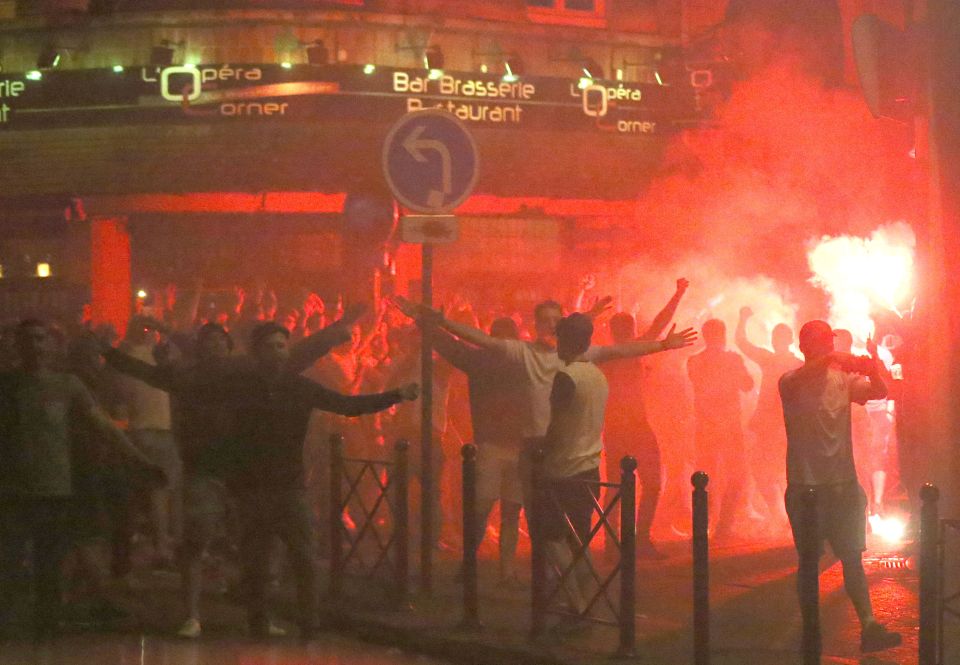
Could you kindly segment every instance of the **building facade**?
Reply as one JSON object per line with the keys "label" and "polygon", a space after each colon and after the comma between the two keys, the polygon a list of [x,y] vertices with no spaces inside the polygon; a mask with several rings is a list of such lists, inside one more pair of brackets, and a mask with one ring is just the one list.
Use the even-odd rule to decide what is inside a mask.
{"label": "building facade", "polygon": [[638,197],[660,168],[665,147],[677,132],[702,122],[718,80],[711,62],[686,56],[684,46],[722,20],[725,3],[666,0],[389,1],[19,0],[0,2],[0,221],[6,231],[0,239],[1,290],[7,314],[22,314],[54,299],[61,305],[91,298],[95,319],[122,323],[136,290],[205,277],[210,284],[262,280],[348,293],[358,281],[342,277],[358,266],[381,271],[379,283],[403,290],[417,280],[417,251],[392,241],[394,206],[384,184],[381,148],[392,123],[409,111],[441,107],[467,124],[478,146],[480,167],[475,193],[458,209],[460,240],[437,251],[437,279],[480,284],[492,273],[535,286],[517,298],[538,298],[540,285],[622,239],[618,228],[632,219]]}

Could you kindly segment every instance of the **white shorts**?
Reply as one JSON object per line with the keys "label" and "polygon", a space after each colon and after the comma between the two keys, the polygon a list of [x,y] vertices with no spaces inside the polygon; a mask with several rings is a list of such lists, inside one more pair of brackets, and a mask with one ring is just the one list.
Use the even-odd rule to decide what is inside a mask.
{"label": "white shorts", "polygon": [[488,443],[478,444],[478,483],[477,496],[480,501],[491,501],[500,500],[517,504],[523,504],[523,494],[518,466],[519,462],[520,446],[519,442],[515,444],[498,444]]}

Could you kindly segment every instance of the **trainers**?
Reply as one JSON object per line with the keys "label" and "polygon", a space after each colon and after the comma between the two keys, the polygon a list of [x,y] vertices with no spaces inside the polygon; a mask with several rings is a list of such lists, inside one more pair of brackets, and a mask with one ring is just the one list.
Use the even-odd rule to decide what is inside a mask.
{"label": "trainers", "polygon": [[896,632],[890,631],[882,625],[876,622],[872,622],[865,627],[861,633],[861,652],[865,653],[883,650],[898,646],[902,643],[902,638],[900,634]]}
{"label": "trainers", "polygon": [[186,620],[176,633],[178,637],[190,639],[195,639],[200,637],[202,633],[201,625],[199,620],[195,618],[191,618]]}
{"label": "trainers", "polygon": [[287,635],[287,631],[272,622],[255,622],[251,624],[250,629],[251,635],[256,638],[263,638],[284,637]]}

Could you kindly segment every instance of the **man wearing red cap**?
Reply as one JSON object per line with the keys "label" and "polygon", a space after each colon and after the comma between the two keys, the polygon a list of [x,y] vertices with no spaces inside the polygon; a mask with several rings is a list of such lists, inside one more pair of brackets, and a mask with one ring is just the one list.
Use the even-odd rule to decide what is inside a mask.
{"label": "man wearing red cap", "polygon": [[788,442],[786,506],[797,548],[801,550],[801,497],[811,488],[817,492],[818,541],[828,540],[834,555],[842,561],[845,589],[853,604],[861,623],[861,651],[866,653],[900,645],[901,635],[888,630],[874,619],[862,558],[865,547],[866,496],[858,482],[853,456],[851,430],[851,403],[884,398],[887,393],[880,362],[874,357],[859,357],[834,351],[834,332],[826,322],[815,320],[804,324],[799,333],[800,350],[805,355],[805,365],[781,376],[779,385]]}

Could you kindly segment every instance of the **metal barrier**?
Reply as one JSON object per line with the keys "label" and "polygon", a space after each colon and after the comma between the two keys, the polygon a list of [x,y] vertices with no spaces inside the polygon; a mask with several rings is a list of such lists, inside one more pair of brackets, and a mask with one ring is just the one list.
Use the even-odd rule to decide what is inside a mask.
{"label": "metal barrier", "polygon": [[[937,601],[937,658],[936,665],[945,665],[945,627],[947,618],[960,619],[960,589],[949,592],[946,591],[947,582],[945,578],[948,570],[960,570],[960,520],[954,519],[942,519],[940,523],[938,556]],[[957,547],[949,548],[953,555],[953,562],[948,561],[948,542],[952,537]],[[953,583],[958,583],[954,578]]]}
{"label": "metal barrier", "polygon": [[709,519],[707,486],[710,479],[705,472],[700,471],[693,474],[691,481],[694,488],[692,498],[693,514],[692,518],[693,579],[693,640],[695,665],[710,665],[709,574],[709,542],[708,537]]}
{"label": "metal barrier", "polygon": [[479,612],[478,568],[478,554],[480,530],[477,500],[477,447],[472,444],[465,444],[461,450],[463,461],[463,500],[462,504],[463,558],[462,575],[464,614],[462,627],[475,629],[480,627]]}
{"label": "metal barrier", "polygon": [[918,661],[919,665],[935,665],[942,660],[942,650],[938,649],[938,642],[942,641],[941,623],[939,614],[942,583],[942,565],[943,559],[941,525],[939,519],[939,490],[931,484],[924,484],[920,493],[922,504],[920,530],[920,575],[919,604],[920,608]]}
{"label": "metal barrier", "polygon": [[802,494],[801,533],[799,548],[799,582],[801,611],[803,624],[802,643],[803,665],[820,665],[822,648],[820,625],[819,596],[819,564],[821,553],[821,540],[819,536],[818,498],[816,490],[809,488]]}
{"label": "metal barrier", "polygon": [[[621,460],[621,479],[619,483],[573,479],[547,480],[543,472],[544,452],[540,450],[534,454],[532,481],[531,531],[532,551],[532,636],[540,638],[546,631],[547,614],[618,627],[619,631],[618,656],[629,657],[635,654],[636,639],[635,630],[636,598],[635,594],[636,560],[636,459],[628,456]],[[571,547],[572,560],[564,566],[552,561],[555,583],[548,584],[548,558],[544,525],[551,515],[561,515],[565,523],[566,541]],[[584,539],[578,534],[570,517],[563,509],[562,502],[553,489],[560,487],[588,493],[592,500],[591,525]],[[611,539],[619,554],[616,566],[605,575],[595,567],[589,555],[591,543],[602,531]],[[583,596],[584,606],[579,608],[560,607],[558,600],[568,582],[575,581],[578,572],[588,572],[591,583],[597,589]],[[609,524],[609,517],[620,505],[620,533]],[[610,595],[618,576],[620,585],[617,603]],[[594,609],[604,607],[609,618],[594,616]],[[604,488],[608,494],[602,499],[598,498]]]}
{"label": "metal barrier", "polygon": [[[329,593],[334,599],[342,594],[344,576],[350,571],[373,578],[382,570],[387,570],[387,577],[394,583],[393,596],[398,607],[406,604],[409,593],[409,539],[408,442],[402,439],[394,445],[394,460],[355,459],[343,456],[343,435],[335,434],[330,437],[330,537],[331,547]],[[352,535],[344,524],[343,515],[351,506],[360,508],[362,521],[356,522],[356,530]],[[363,483],[372,483],[376,494],[371,507],[363,501]],[[377,524],[382,517],[385,521],[389,518],[389,533],[384,533],[388,526]]]}

